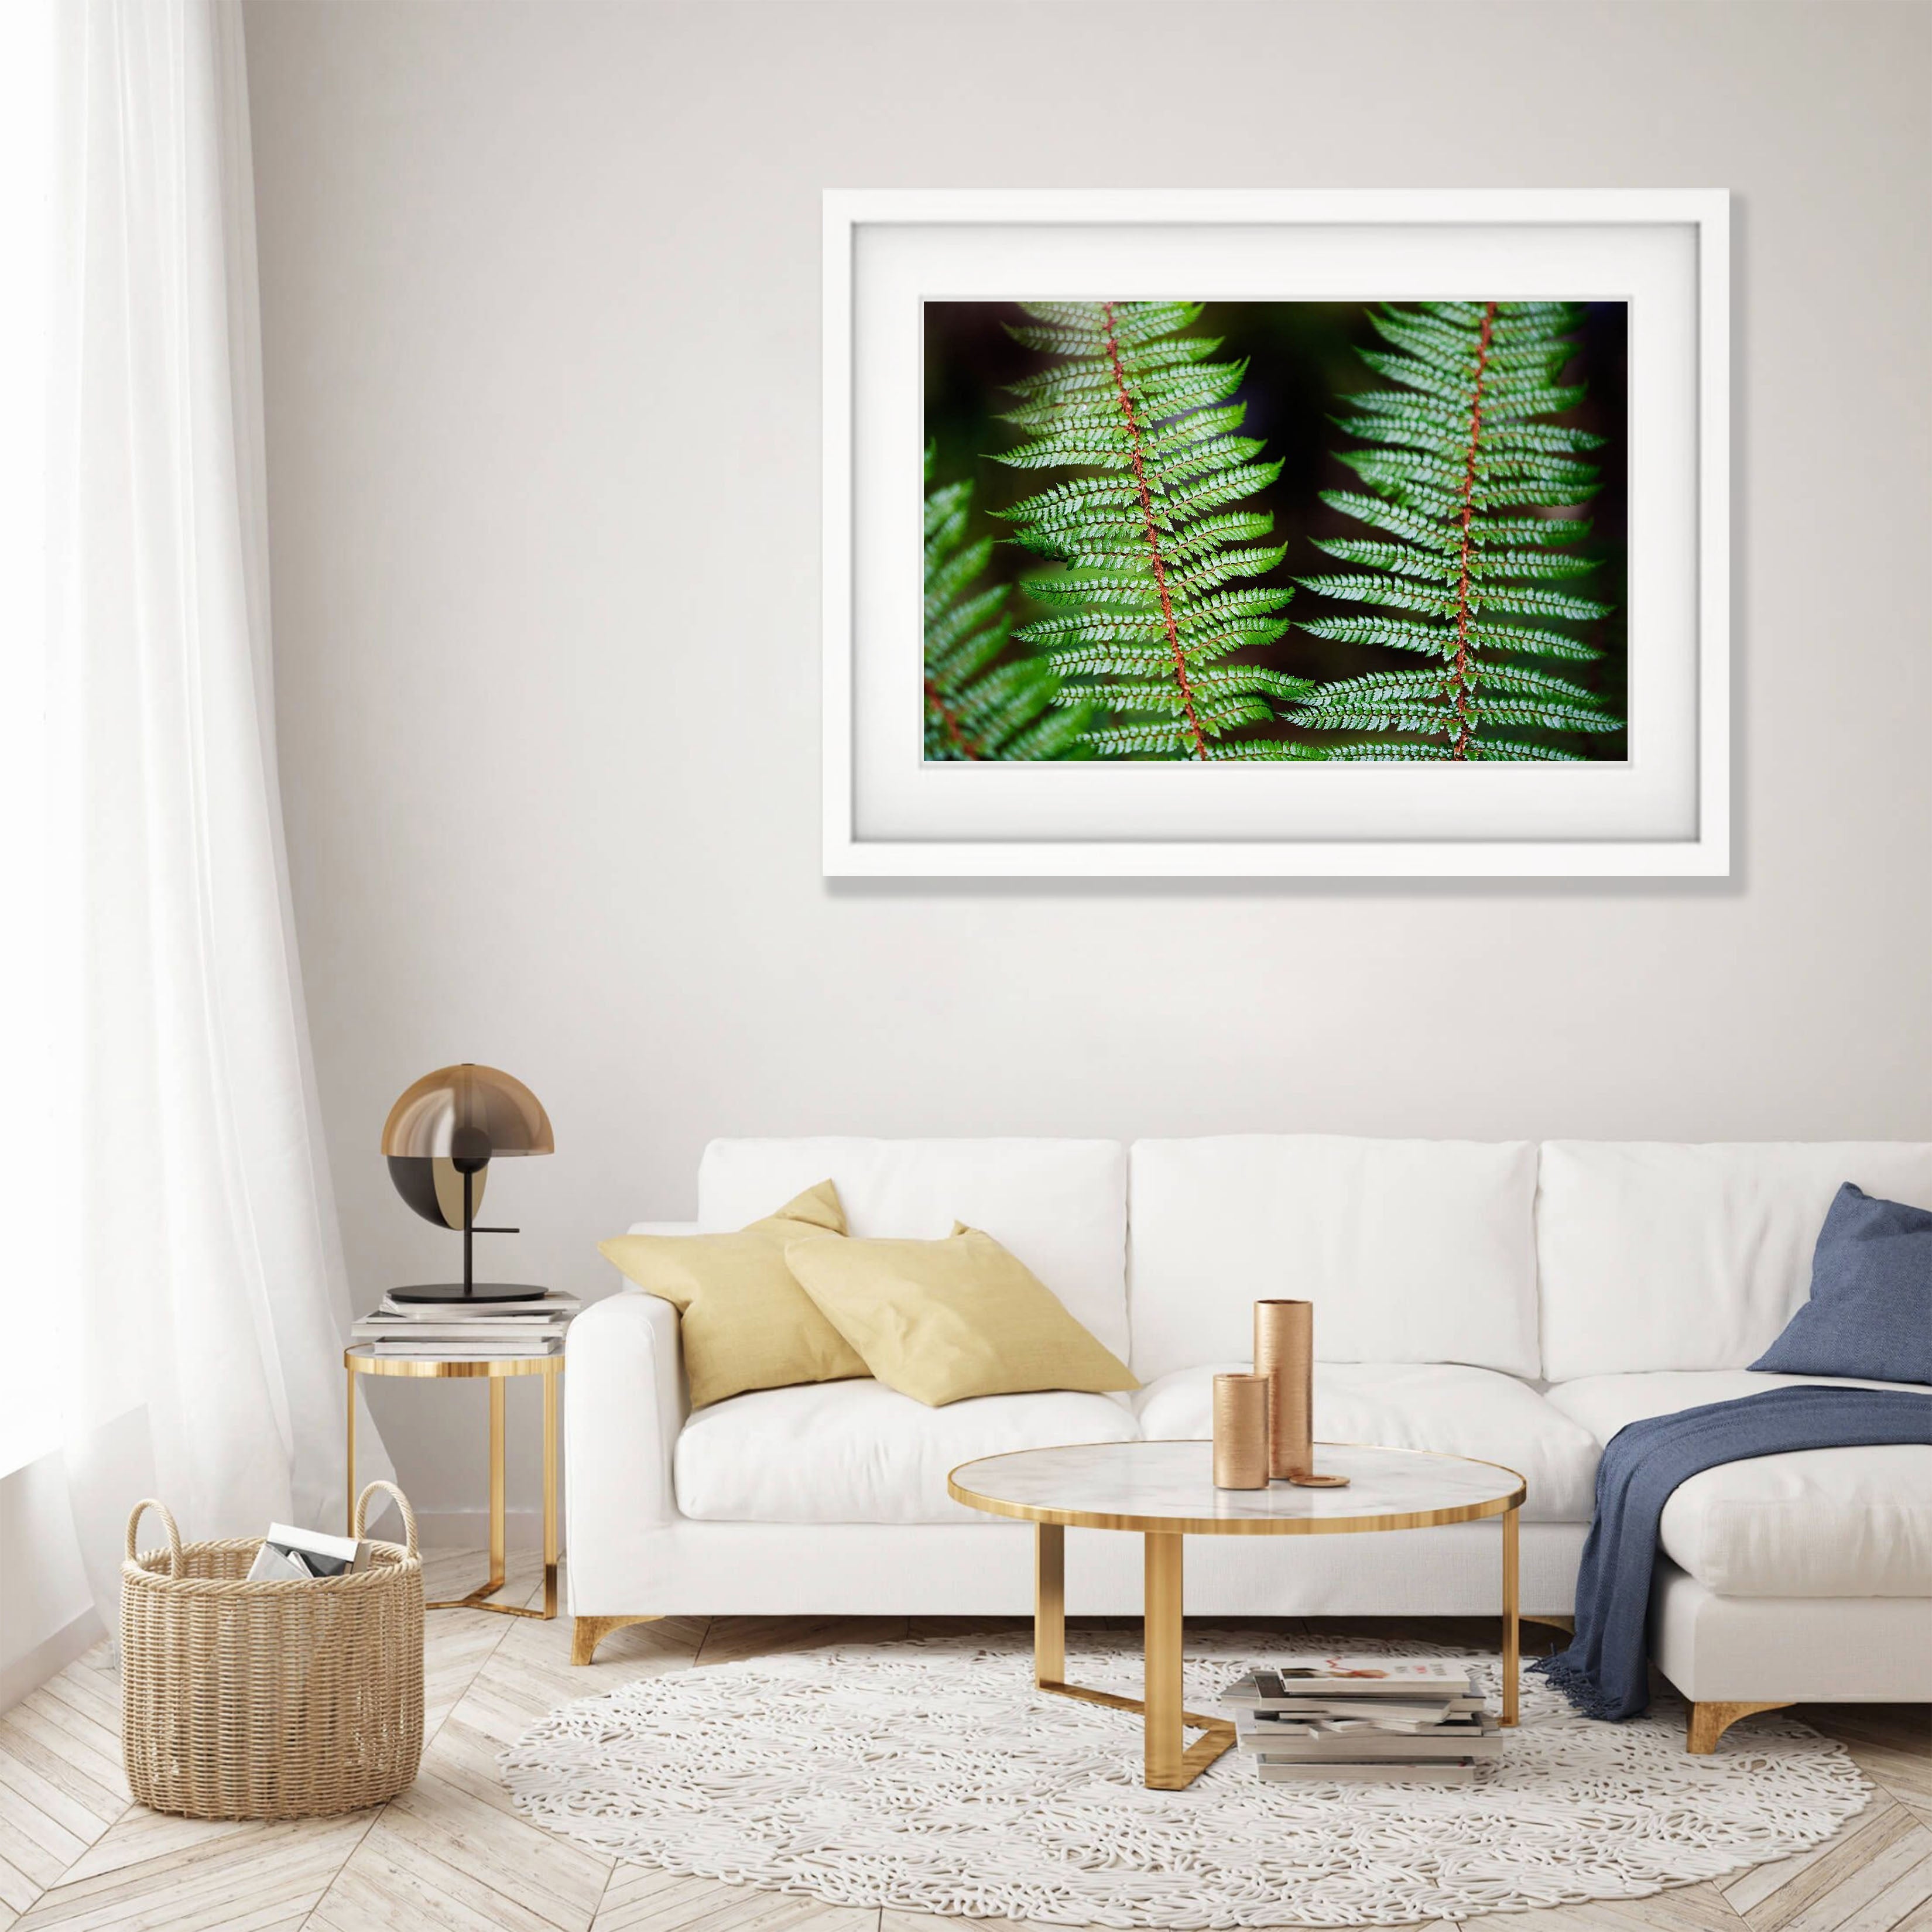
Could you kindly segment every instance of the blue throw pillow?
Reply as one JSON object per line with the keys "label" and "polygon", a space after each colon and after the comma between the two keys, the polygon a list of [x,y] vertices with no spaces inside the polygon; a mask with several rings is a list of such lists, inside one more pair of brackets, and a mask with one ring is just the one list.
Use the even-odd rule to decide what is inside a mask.
{"label": "blue throw pillow", "polygon": [[1846,1182],[1833,1200],[1816,1247],[1810,1297],[1752,1369],[1787,1373],[1932,1384],[1932,1210],[1872,1197]]}

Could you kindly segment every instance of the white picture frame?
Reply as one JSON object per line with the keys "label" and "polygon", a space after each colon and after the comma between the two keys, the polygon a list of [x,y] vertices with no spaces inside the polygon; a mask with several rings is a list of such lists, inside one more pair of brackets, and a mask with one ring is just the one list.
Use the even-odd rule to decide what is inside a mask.
{"label": "white picture frame", "polygon": [[[1729,195],[1724,190],[1634,190],[1202,191],[827,190],[824,200],[823,871],[827,876],[1724,876],[1730,872]],[[910,721],[917,710],[921,312],[925,299],[1092,298],[1100,286],[1131,299],[1198,292],[1204,279],[1228,299],[1454,298],[1484,291],[1630,302],[1630,757],[1619,764],[1186,766],[1130,762],[966,766],[926,760]]]}

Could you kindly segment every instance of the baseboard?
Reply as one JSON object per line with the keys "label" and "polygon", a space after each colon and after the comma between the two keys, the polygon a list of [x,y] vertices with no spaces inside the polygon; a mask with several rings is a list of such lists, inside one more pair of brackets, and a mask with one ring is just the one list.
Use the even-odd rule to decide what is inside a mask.
{"label": "baseboard", "polygon": [[90,1606],[19,1659],[0,1670],[0,1713],[11,1708],[102,1639],[107,1631],[94,1610]]}
{"label": "baseboard", "polygon": [[[488,1543],[488,1514],[486,1509],[426,1510],[418,1508],[416,1512],[419,1544],[425,1549],[485,1550]],[[506,1517],[506,1549],[513,1551],[541,1552],[542,1543],[542,1517],[540,1508],[507,1510]],[[392,1514],[388,1522],[380,1526],[380,1534],[400,1536],[400,1524]]]}

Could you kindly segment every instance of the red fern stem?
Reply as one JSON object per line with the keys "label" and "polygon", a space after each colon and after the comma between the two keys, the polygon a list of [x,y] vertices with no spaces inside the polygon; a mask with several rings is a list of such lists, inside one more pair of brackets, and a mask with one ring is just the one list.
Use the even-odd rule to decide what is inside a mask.
{"label": "red fern stem", "polygon": [[1114,302],[1102,303],[1106,346],[1118,398],[1128,431],[1130,461],[1140,502],[1144,536],[1159,598],[1161,614],[1187,724],[1194,740],[1194,756],[1204,761],[1208,758],[1207,740],[1196,712],[1193,694],[1174,614],[1142,454],[1143,433],[1132,404],[1116,334]]}
{"label": "red fern stem", "polygon": [[1494,300],[1486,302],[1479,335],[1460,514],[1460,540],[1459,578],[1456,595],[1456,650],[1454,663],[1450,758],[1466,760],[1474,728],[1468,712],[1472,684],[1468,633],[1471,616],[1472,527],[1478,452],[1482,434],[1484,394],[1498,304]]}
{"label": "red fern stem", "polygon": [[953,710],[946,703],[935,681],[928,678],[923,685],[927,703],[949,739],[964,758],[985,760],[989,755],[979,741],[964,729]]}

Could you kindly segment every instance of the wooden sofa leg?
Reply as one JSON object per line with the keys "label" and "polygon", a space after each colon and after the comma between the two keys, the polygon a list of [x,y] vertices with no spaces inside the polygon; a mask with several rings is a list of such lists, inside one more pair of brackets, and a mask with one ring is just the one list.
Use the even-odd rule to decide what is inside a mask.
{"label": "wooden sofa leg", "polygon": [[587,1666],[592,1663],[596,1648],[606,1636],[622,1627],[662,1619],[656,1614],[577,1616],[574,1620],[572,1659],[573,1666]]}
{"label": "wooden sofa leg", "polygon": [[1687,1750],[1692,1754],[1713,1754],[1721,1736],[1735,1722],[1754,1714],[1789,1707],[1791,1700],[1768,1702],[1699,1702],[1690,1703],[1688,1713]]}

